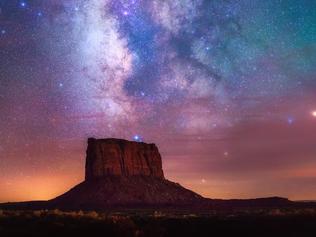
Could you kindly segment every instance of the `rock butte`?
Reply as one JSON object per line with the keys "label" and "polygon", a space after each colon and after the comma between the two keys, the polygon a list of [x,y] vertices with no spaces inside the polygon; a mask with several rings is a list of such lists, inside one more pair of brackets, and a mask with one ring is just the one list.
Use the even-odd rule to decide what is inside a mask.
{"label": "rock butte", "polygon": [[162,162],[160,154],[156,145],[113,138],[101,139],[89,138],[86,156],[86,160],[85,181],[64,194],[50,201],[52,205],[59,208],[84,209],[102,209],[111,207],[122,206],[142,207],[149,206],[168,206],[189,205],[193,203],[198,203],[205,198],[185,188],[178,184],[165,179],[162,167]]}

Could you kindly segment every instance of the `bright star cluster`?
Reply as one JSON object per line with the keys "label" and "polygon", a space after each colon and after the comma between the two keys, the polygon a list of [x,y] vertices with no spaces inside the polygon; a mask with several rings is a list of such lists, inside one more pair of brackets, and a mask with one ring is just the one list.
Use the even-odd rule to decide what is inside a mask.
{"label": "bright star cluster", "polygon": [[[81,179],[82,161],[84,155],[85,139],[90,136],[101,137],[119,137],[140,142],[155,142],[161,148],[166,175],[207,196],[228,198],[279,195],[307,199],[316,198],[316,192],[309,187],[316,179],[315,172],[306,171],[316,167],[315,159],[316,55],[316,2],[309,0],[243,0],[239,1],[227,0],[67,0],[63,1],[47,0],[0,0],[0,187],[5,194],[0,200],[43,198],[49,198],[62,190],[57,187],[65,177],[69,177],[69,187]],[[23,186],[40,179],[57,185],[38,196],[33,193],[28,196],[15,192],[11,184]],[[292,191],[304,182],[307,187],[298,194]]]}

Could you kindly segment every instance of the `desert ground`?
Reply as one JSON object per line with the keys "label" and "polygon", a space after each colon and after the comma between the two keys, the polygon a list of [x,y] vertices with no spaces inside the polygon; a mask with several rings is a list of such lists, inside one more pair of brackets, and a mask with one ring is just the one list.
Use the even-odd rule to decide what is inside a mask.
{"label": "desert ground", "polygon": [[19,211],[15,210],[0,210],[0,237],[13,236],[106,236],[152,236],[150,237],[160,236],[252,236],[268,237],[275,236],[279,237],[281,236],[294,237],[316,236],[316,208],[267,208],[265,209],[252,209],[217,211],[211,211],[195,213],[181,211],[159,210],[134,210],[97,212],[93,211],[75,211],[45,210],[23,210]]}

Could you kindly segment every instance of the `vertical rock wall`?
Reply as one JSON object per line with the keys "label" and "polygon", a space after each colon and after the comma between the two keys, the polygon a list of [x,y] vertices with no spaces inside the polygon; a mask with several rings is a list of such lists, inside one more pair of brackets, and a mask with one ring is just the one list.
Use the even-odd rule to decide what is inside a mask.
{"label": "vertical rock wall", "polygon": [[164,179],[164,174],[163,174],[161,157],[157,147],[155,144],[148,144],[140,142],[134,142],[121,139],[116,139],[112,138],[106,139],[102,139],[88,138],[88,144],[86,160],[86,167],[85,178],[88,180],[108,176],[149,176]]}

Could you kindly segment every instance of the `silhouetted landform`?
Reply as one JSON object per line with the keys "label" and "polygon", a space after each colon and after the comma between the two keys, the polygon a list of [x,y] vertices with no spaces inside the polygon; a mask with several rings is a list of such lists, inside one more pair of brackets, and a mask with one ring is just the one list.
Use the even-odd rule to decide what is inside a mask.
{"label": "silhouetted landform", "polygon": [[47,201],[12,203],[1,204],[0,208],[25,209],[48,209],[75,210],[103,210],[117,208],[160,208],[200,210],[211,209],[256,208],[267,207],[298,207],[313,206],[316,204],[292,202],[285,198],[276,197],[241,200],[231,200],[209,199],[183,187],[179,184],[165,179],[162,167],[162,162],[160,154],[156,145],[113,138],[101,139],[89,138],[86,156],[86,161],[85,180],[64,194],[51,200]]}
{"label": "silhouetted landform", "polygon": [[133,176],[129,177],[111,176],[84,182],[78,185],[63,195],[51,201],[57,206],[65,208],[72,207],[75,209],[100,209],[112,207],[142,207],[165,206],[180,206],[193,204],[197,204],[204,199],[197,194],[184,188],[178,184],[172,182],[165,179],[160,179],[152,177]]}

